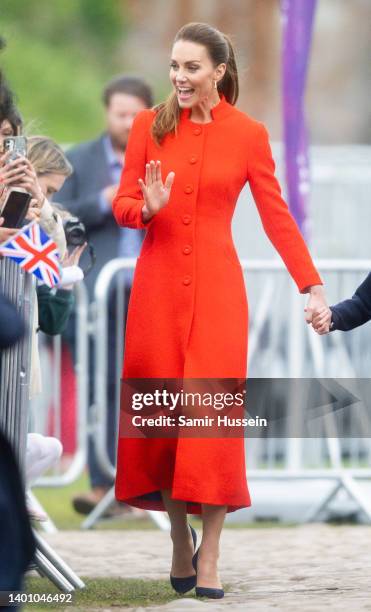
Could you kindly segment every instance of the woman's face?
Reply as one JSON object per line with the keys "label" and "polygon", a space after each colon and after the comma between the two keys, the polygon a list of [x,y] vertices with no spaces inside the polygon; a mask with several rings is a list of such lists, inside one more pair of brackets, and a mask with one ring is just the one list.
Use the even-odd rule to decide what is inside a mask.
{"label": "woman's face", "polygon": [[42,191],[48,200],[51,200],[53,195],[61,189],[66,179],[66,177],[60,174],[56,173],[46,173],[48,174],[39,175],[38,180]]}
{"label": "woman's face", "polygon": [[5,138],[11,136],[15,136],[15,134],[12,126],[10,122],[6,119],[4,119],[0,124],[0,151],[3,151],[3,143]]}
{"label": "woman's face", "polygon": [[170,79],[176,92],[179,105],[182,108],[190,108],[199,104],[207,99],[214,101],[218,98],[217,91],[214,87],[214,81],[221,79],[225,72],[226,64],[221,64],[215,68],[210,58],[206,46],[188,41],[180,40],[173,45],[171,56],[170,69]]}

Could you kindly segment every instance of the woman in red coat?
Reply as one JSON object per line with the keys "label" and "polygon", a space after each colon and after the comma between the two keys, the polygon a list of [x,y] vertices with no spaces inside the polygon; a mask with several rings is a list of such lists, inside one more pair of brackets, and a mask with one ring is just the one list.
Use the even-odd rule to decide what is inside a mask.
{"label": "woman in red coat", "polygon": [[[123,378],[179,378],[245,378],[247,365],[248,308],[242,270],[232,241],[231,222],[238,196],[248,180],[266,232],[283,259],[300,293],[311,293],[307,308],[313,313],[326,304],[321,281],[299,230],[280,194],[266,126],[234,107],[238,94],[238,76],[233,50],[228,37],[206,24],[192,23],[183,27],[177,34],[172,48],[170,74],[173,91],[166,102],[153,109],[141,111],[136,117],[130,134],[120,186],[113,203],[113,212],[119,225],[147,231],[136,267],[127,318]],[[192,565],[194,544],[186,513],[202,514],[203,528],[202,541],[194,564],[197,574],[196,594],[222,598],[223,592],[217,570],[220,534],[226,513],[251,505],[246,476],[243,438],[127,438],[121,430],[118,447],[116,499],[141,508],[169,511],[173,549],[171,582],[178,592],[185,592],[196,585],[196,575]]]}

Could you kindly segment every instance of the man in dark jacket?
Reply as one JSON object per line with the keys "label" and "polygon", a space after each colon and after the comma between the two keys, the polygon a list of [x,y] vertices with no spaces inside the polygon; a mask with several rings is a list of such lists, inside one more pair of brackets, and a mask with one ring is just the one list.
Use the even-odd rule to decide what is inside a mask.
{"label": "man in dark jacket", "polygon": [[[89,240],[94,246],[97,258],[96,264],[85,278],[91,301],[96,278],[103,266],[112,259],[121,256],[136,257],[139,252],[143,235],[140,231],[119,227],[112,214],[112,200],[117,190],[123,166],[126,147],[133,120],[138,112],[153,105],[151,89],[141,79],[130,76],[121,76],[112,80],[106,87],[103,93],[103,101],[105,109],[106,129],[97,139],[82,143],[66,152],[67,156],[73,167],[73,173],[65,182],[58,194],[58,201],[83,222],[88,232]],[[84,256],[81,261],[83,268]]]}
{"label": "man in dark jacket", "polygon": [[352,297],[328,308],[325,308],[313,317],[312,326],[320,335],[336,330],[347,331],[351,330],[371,320],[371,272],[356,290]]}
{"label": "man in dark jacket", "polygon": [[[94,246],[96,253],[96,264],[85,279],[91,302],[94,298],[94,286],[98,275],[104,265],[111,260],[118,257],[138,257],[144,233],[142,231],[119,227],[112,214],[112,200],[117,190],[123,166],[126,147],[133,120],[138,112],[153,105],[152,93],[148,85],[138,78],[130,76],[121,76],[112,80],[106,87],[103,93],[106,121],[106,130],[99,138],[79,145],[66,153],[75,171],[66,181],[58,195],[58,199],[71,213],[80,218],[87,230],[89,240]],[[107,448],[111,461],[115,462],[115,392],[117,384],[116,375],[117,334],[116,327],[116,292],[112,290],[109,301],[108,358],[107,372],[109,379],[107,383]],[[88,448],[88,458],[91,492],[75,496],[73,503],[75,510],[84,514],[89,513],[102,498],[114,482],[101,471],[97,461],[91,439]],[[123,290],[125,294],[126,316],[133,273],[125,273],[125,284]],[[90,406],[93,402],[94,364],[92,359],[89,368],[89,380]],[[66,337],[74,352],[74,331],[75,321],[72,316]],[[122,333],[125,321],[121,321]],[[81,264],[84,268],[84,257]]]}

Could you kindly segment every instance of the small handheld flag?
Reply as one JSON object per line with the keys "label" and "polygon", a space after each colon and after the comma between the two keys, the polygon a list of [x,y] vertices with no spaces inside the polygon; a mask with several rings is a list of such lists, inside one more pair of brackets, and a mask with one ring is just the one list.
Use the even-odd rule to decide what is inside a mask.
{"label": "small handheld flag", "polygon": [[43,283],[49,287],[53,287],[59,283],[61,275],[60,257],[56,243],[45,233],[37,222],[33,222],[24,227],[14,236],[0,246],[0,254],[12,259],[26,271],[33,274]]}

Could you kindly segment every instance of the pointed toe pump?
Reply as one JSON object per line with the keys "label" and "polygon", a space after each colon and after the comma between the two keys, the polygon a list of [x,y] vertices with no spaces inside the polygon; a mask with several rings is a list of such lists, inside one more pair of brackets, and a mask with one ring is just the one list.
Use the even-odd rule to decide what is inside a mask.
{"label": "pointed toe pump", "polygon": [[201,587],[196,586],[195,590],[197,598],[198,597],[205,597],[215,599],[219,599],[224,597],[224,590],[219,588]]}
{"label": "pointed toe pump", "polygon": [[[224,590],[220,588],[202,587],[196,586],[195,589],[196,596],[201,597],[205,597],[213,599],[219,599],[224,597]],[[197,563],[199,550],[198,548],[192,559],[192,563],[197,575]]]}
{"label": "pointed toe pump", "polygon": [[[184,577],[175,577],[170,574],[170,581],[171,585],[176,592],[180,594],[185,594],[196,586],[197,577],[195,575]],[[189,525],[191,532],[193,541],[194,549],[196,548],[197,540],[197,535],[195,531],[191,525]],[[194,565],[192,558],[192,563],[194,567]]]}

